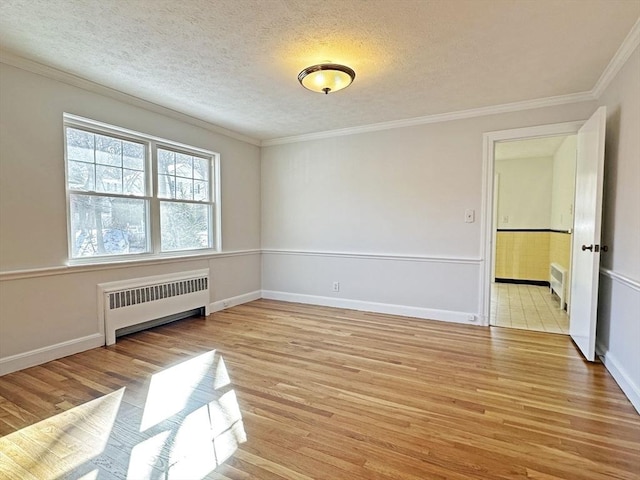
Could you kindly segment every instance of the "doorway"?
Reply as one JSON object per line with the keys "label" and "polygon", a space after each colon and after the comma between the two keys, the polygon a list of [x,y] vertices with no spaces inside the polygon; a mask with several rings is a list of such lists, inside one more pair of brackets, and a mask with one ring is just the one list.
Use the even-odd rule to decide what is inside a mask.
{"label": "doorway", "polygon": [[[571,278],[570,297],[570,323],[569,333],[574,343],[588,361],[595,361],[600,254],[608,251],[607,245],[601,245],[602,205],[606,126],[606,107],[600,105],[585,123],[575,122],[486,133],[483,137],[484,152],[483,205],[483,222],[482,249],[484,256],[481,272],[482,293],[479,304],[483,316],[482,321],[484,325],[490,324],[491,288],[493,277],[493,249],[496,243],[494,224],[496,217],[491,206],[494,199],[495,149],[498,142],[551,136],[577,134],[574,218],[572,233],[570,274]],[[550,283],[554,286],[553,274]]]}
{"label": "doorway", "polygon": [[[575,136],[583,123],[572,122],[487,133],[484,137],[484,189],[485,193],[483,250],[485,254],[482,307],[484,324],[569,334],[570,283],[571,233],[573,225],[573,190],[575,179],[575,170],[568,169],[559,157],[571,158],[575,169]],[[552,273],[559,277],[559,285],[551,279]]]}
{"label": "doorway", "polygon": [[490,314],[490,325],[564,334],[569,334],[569,318],[566,311],[570,306],[569,290],[575,177],[576,135],[555,135],[524,139],[497,141],[494,150],[494,170],[493,221],[494,237]]}

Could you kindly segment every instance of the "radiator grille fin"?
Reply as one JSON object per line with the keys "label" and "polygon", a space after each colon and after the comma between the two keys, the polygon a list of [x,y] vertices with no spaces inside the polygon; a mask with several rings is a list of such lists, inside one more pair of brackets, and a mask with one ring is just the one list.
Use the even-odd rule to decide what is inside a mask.
{"label": "radiator grille fin", "polygon": [[163,299],[208,290],[208,277],[202,277],[187,280],[173,281],[165,283],[133,288],[109,293],[109,309],[112,310],[143,303],[151,302]]}

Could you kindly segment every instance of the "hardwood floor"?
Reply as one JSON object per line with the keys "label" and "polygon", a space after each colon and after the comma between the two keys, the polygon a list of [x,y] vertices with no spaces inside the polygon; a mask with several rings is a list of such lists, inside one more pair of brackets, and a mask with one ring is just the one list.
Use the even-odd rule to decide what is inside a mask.
{"label": "hardwood floor", "polygon": [[112,347],[100,348],[0,377],[0,478],[17,479],[81,478],[86,479],[142,478],[165,479],[417,479],[640,479],[640,418],[603,366],[584,362],[567,336],[500,328],[485,328],[262,300],[200,318],[188,319],[122,338]]}

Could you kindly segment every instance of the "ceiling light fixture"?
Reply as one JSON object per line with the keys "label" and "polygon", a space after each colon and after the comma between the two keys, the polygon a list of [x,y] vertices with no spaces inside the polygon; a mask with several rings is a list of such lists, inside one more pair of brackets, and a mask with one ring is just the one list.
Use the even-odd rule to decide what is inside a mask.
{"label": "ceiling light fixture", "polygon": [[343,65],[327,63],[328,64],[320,64],[308,67],[301,71],[298,76],[299,82],[306,88],[315,92],[328,94],[330,92],[334,92],[348,87],[353,81],[355,77],[355,73],[353,69]]}

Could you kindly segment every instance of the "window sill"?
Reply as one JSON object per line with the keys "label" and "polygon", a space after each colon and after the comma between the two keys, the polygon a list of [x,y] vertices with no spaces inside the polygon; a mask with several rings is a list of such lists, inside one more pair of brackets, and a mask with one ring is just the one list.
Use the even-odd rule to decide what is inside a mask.
{"label": "window sill", "polygon": [[175,252],[168,252],[156,254],[145,253],[124,255],[116,255],[96,257],[83,257],[68,260],[66,264],[68,267],[87,266],[95,266],[119,264],[137,264],[149,262],[178,259],[190,258],[207,257],[221,253],[212,249],[201,249],[199,250],[190,250]]}

